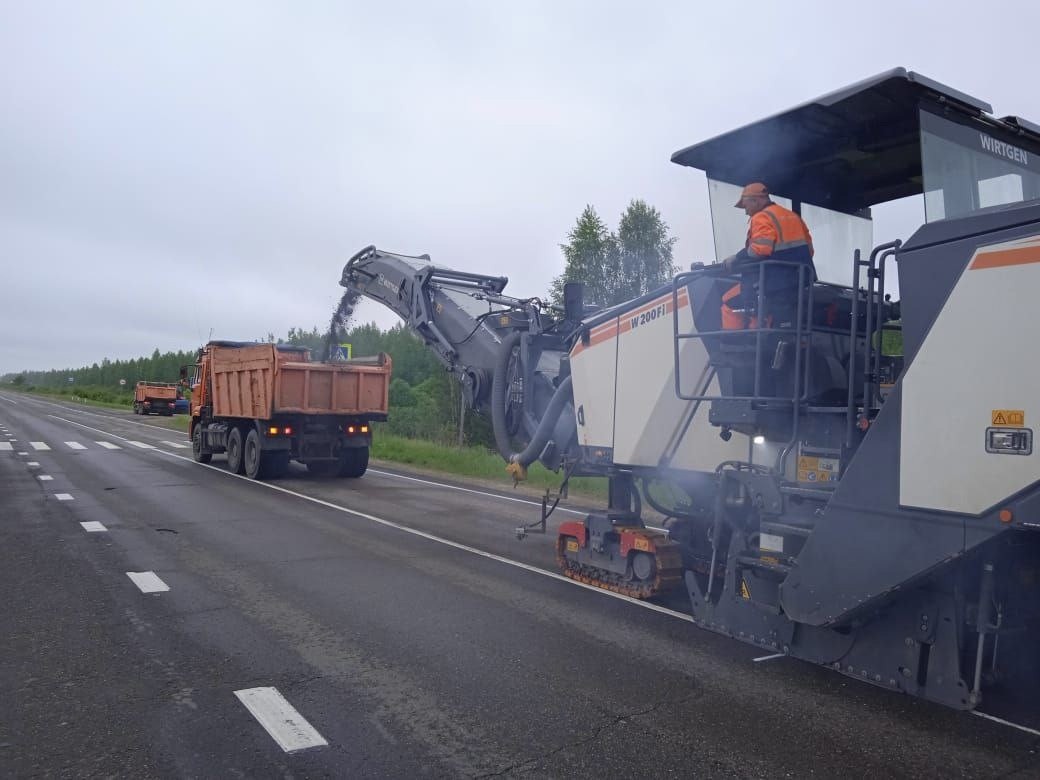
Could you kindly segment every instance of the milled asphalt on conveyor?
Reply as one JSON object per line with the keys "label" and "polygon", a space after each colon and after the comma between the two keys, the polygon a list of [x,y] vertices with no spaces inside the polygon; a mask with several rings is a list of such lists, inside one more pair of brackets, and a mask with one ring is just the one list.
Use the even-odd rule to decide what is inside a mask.
{"label": "milled asphalt on conveyor", "polygon": [[[535,507],[375,474],[349,481],[282,479],[275,489],[202,466],[128,418],[107,420],[0,393],[0,421],[20,439],[59,443],[49,451],[0,452],[5,561],[0,577],[10,608],[0,619],[10,647],[0,664],[6,697],[17,704],[0,715],[0,772],[16,774],[224,775],[479,776],[488,774],[566,776],[994,776],[1033,771],[1037,737],[867,686],[813,666],[784,659],[754,665],[756,649],[694,628],[689,623],[374,521],[358,512],[546,569],[551,568],[551,536],[517,541],[509,532],[538,515]],[[235,691],[274,687],[329,745],[286,754],[235,697]],[[153,570],[170,591],[143,595],[125,574]],[[54,478],[43,484],[26,464],[32,458]],[[122,445],[127,431],[154,450]],[[102,522],[106,533],[86,533],[80,522]],[[108,438],[119,451],[87,444]]]}

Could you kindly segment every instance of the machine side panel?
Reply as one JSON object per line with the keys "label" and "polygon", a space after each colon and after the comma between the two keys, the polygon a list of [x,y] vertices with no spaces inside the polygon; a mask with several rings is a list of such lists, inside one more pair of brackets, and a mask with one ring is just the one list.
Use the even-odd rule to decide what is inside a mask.
{"label": "machine side panel", "polygon": [[1040,455],[1032,443],[1032,434],[1040,420],[1040,364],[1034,358],[1036,333],[1034,308],[1036,291],[1040,289],[1040,236],[978,247],[920,348],[903,381],[902,446],[900,456],[900,504],[977,515],[1040,479]]}
{"label": "machine side panel", "polygon": [[[955,383],[1000,392],[1001,378],[979,375],[972,366],[989,364],[978,354],[988,349],[972,336],[957,353],[941,356],[949,362],[940,367],[932,363],[926,371],[917,367],[918,359],[931,360],[928,345],[949,302],[958,294],[954,289],[961,274],[987,274],[992,270],[966,270],[980,243],[990,245],[1036,234],[1036,226],[1018,226],[982,238],[968,235],[958,239],[952,223],[949,243],[925,246],[900,254],[900,288],[903,294],[904,320],[914,324],[905,334],[908,366],[853,455],[839,485],[799,555],[796,566],[780,588],[783,611],[797,622],[813,625],[835,625],[882,605],[897,591],[923,579],[1008,528],[997,519],[996,511],[984,512],[978,517],[938,509],[908,508],[901,504],[904,423],[908,414],[926,415],[924,404],[934,405],[940,414],[929,418],[933,427],[918,435],[934,436],[929,480],[935,483],[935,496],[944,490],[956,495],[955,479],[944,470],[945,459],[974,458],[972,453],[950,451],[956,445],[942,438],[945,427],[975,425],[948,399],[960,399]],[[928,400],[918,396],[914,411],[907,411],[904,393],[907,380],[916,371],[939,374],[941,385]],[[980,300],[958,315],[977,327],[994,301]],[[984,434],[990,411],[969,443],[971,448],[985,453]],[[1025,505],[1038,490],[1019,491],[1011,506]],[[1000,463],[1024,456],[988,455]]]}
{"label": "machine side panel", "polygon": [[[619,316],[617,393],[615,421],[614,463],[653,468],[660,466],[712,472],[722,460],[747,457],[747,439],[739,435],[725,443],[719,436],[719,429],[708,421],[709,403],[683,400],[676,395],[673,320],[673,296],[670,292],[632,308]],[[711,376],[706,348],[700,339],[683,339],[680,343],[681,374],[684,394],[719,394],[718,382]],[[683,286],[678,293],[679,330],[682,334],[695,331],[687,289]]]}
{"label": "machine side panel", "polygon": [[613,317],[589,330],[587,339],[579,339],[571,349],[570,362],[575,414],[579,446],[610,451],[614,446],[614,414],[617,371],[618,319]]}

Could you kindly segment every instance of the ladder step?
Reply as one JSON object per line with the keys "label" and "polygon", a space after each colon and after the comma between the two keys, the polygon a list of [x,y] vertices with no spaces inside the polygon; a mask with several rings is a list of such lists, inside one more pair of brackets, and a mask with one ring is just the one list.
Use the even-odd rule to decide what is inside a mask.
{"label": "ladder step", "polygon": [[767,521],[762,521],[759,526],[763,532],[785,536],[797,536],[803,538],[807,538],[812,534],[812,527],[798,526],[782,523]]}
{"label": "ladder step", "polygon": [[764,561],[753,556],[745,555],[739,555],[737,558],[738,563],[747,567],[779,574],[786,576],[792,570],[791,566],[781,563],[775,563]]}
{"label": "ladder step", "polygon": [[792,485],[780,485],[780,491],[782,494],[801,497],[807,499],[825,501],[829,501],[832,496],[837,485],[836,481],[833,488],[809,488]]}

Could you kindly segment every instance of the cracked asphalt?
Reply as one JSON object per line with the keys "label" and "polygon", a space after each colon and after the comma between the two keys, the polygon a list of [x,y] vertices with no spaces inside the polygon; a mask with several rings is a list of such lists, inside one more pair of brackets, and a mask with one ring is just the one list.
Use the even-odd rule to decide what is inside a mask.
{"label": "cracked asphalt", "polygon": [[[297,471],[274,489],[191,463],[182,452],[161,449],[171,434],[119,416],[0,398],[0,419],[20,440],[56,442],[52,450],[31,455],[55,479],[42,483],[19,451],[0,452],[0,579],[4,652],[0,658],[0,776],[271,777],[1037,777],[1036,737],[903,697],[788,659],[755,664],[756,649],[696,629],[687,622],[401,529],[413,529],[539,568],[551,566],[551,539],[533,537],[520,543],[509,533],[534,511],[528,505],[397,478],[379,467],[360,480],[314,480]],[[233,695],[240,689],[274,686],[328,745],[285,753]],[[125,574],[153,570],[171,590],[144,595]],[[115,441],[120,450],[61,448],[72,441]],[[100,521],[108,531],[87,534],[79,523]],[[155,449],[124,446],[131,437]]]}

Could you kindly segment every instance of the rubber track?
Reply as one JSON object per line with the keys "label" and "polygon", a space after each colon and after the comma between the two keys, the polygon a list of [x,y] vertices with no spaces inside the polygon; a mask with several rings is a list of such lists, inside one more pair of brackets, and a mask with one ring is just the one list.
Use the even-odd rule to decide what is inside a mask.
{"label": "rubber track", "polygon": [[638,599],[647,599],[669,591],[682,581],[683,571],[679,544],[663,537],[654,537],[656,576],[652,582],[636,583],[623,579],[620,575],[570,560],[565,556],[565,541],[567,537],[561,536],[557,539],[556,561],[564,576],[586,584]]}

